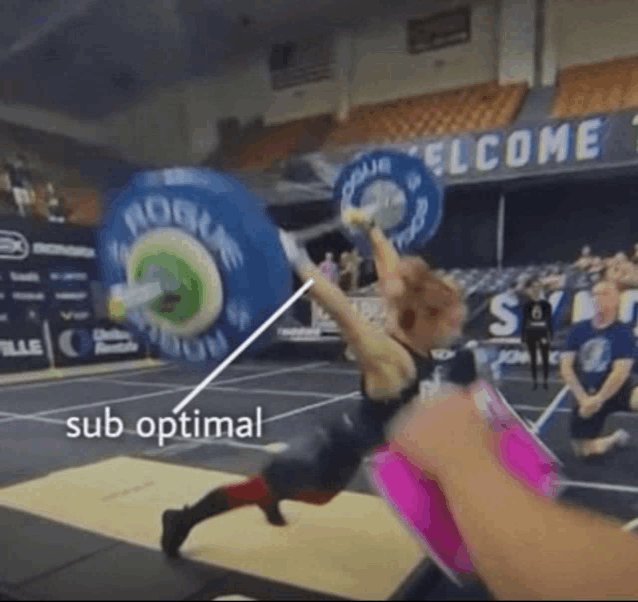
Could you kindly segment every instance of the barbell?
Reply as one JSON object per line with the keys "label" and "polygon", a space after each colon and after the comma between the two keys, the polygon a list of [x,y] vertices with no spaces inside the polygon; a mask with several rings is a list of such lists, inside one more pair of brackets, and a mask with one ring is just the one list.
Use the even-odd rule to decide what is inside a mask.
{"label": "barbell", "polygon": [[[233,178],[206,168],[171,168],[136,173],[108,209],[98,234],[98,254],[104,295],[102,301],[110,318],[124,321],[166,358],[194,363],[219,363],[286,302],[292,294],[292,273],[276,227],[261,208],[262,200]],[[396,152],[377,151],[359,156],[343,168],[332,191],[336,218],[293,234],[299,245],[341,228],[363,256],[371,256],[366,238],[355,228],[345,226],[341,217],[348,208],[360,208],[369,212],[400,253],[418,253],[438,230],[443,212],[442,189],[420,159]],[[271,342],[267,333],[252,344],[246,353],[260,352]]]}

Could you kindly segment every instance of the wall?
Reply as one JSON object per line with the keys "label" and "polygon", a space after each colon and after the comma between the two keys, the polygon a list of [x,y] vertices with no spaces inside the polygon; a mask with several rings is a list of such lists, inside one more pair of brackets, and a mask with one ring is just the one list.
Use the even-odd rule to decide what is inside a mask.
{"label": "wall", "polygon": [[90,181],[82,174],[79,165],[75,165],[66,160],[65,145],[66,140],[62,136],[56,135],[50,135],[36,130],[32,130],[10,123],[0,122],[0,165],[4,165],[5,161],[13,159],[18,154],[24,154],[33,169],[57,184],[75,187],[90,185]]}
{"label": "wall", "polygon": [[[372,20],[350,33],[351,56],[349,101],[354,105],[379,102],[414,95],[454,88],[497,79],[497,45],[495,41],[496,0],[486,0],[475,5],[472,18],[472,38],[469,44],[446,48],[433,52],[412,56],[407,52],[406,23],[409,16],[427,16],[427,14],[402,16],[392,23]],[[274,124],[310,116],[336,112],[343,99],[343,82],[339,78],[279,92],[272,91],[269,80],[268,53],[264,51],[240,62],[230,63],[225,67],[224,74],[189,86],[187,90],[190,123],[192,127],[191,149],[196,148],[198,154],[206,155],[206,144],[214,144],[215,135],[208,123],[219,116],[237,118],[244,124],[258,115],[263,115],[265,124]],[[456,1],[445,4],[444,10],[451,10],[465,2]]]}
{"label": "wall", "polygon": [[97,128],[95,123],[76,120],[66,115],[24,105],[0,103],[0,119],[6,122],[52,134],[63,135],[85,142],[92,143],[97,140]]}
{"label": "wall", "polygon": [[[413,56],[407,52],[406,31],[406,19],[391,23],[374,21],[359,30],[354,37],[353,75],[351,97],[353,104],[367,104],[460,87],[497,79],[497,49],[495,41],[496,3],[487,1],[478,3],[473,7],[471,25],[471,40],[469,44],[454,46]],[[450,10],[462,3],[454,2],[450,4]]]}
{"label": "wall", "polygon": [[177,86],[172,88],[157,91],[142,102],[127,110],[110,116],[100,123],[98,129],[98,138],[100,143],[117,149],[128,159],[161,166],[179,163],[190,163],[190,142],[188,116],[185,103],[184,89]]}
{"label": "wall", "polygon": [[556,15],[556,42],[557,66],[559,70],[573,65],[597,63],[616,58],[638,55],[638,8],[633,0],[554,0]]}
{"label": "wall", "polygon": [[502,0],[500,6],[500,25],[498,34],[499,44],[499,83],[503,85],[525,82],[532,88],[535,84],[536,15],[536,0]]}

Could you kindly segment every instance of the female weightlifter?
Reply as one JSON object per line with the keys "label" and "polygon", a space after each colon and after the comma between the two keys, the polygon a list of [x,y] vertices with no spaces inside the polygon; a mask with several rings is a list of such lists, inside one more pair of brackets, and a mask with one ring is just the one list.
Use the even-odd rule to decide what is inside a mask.
{"label": "female weightlifter", "polygon": [[[217,488],[193,505],[182,510],[166,510],[162,516],[163,530],[161,545],[167,556],[175,557],[192,528],[202,521],[240,507],[254,505],[261,509],[271,524],[283,527],[286,522],[279,509],[280,500],[292,500],[324,505],[343,490],[358,470],[365,455],[385,441],[385,427],[401,408],[418,395],[421,381],[430,379],[435,368],[429,350],[445,346],[460,335],[465,315],[464,303],[453,286],[436,277],[420,257],[400,257],[390,242],[363,210],[350,210],[344,217],[349,224],[366,232],[372,246],[381,292],[388,306],[385,328],[376,327],[358,314],[342,291],[328,280],[287,233],[281,232],[281,240],[292,265],[302,281],[315,280],[308,292],[339,325],[344,339],[352,347],[361,375],[361,397],[356,406],[331,422],[325,423],[293,440],[286,451],[273,457],[259,474],[241,483]],[[468,387],[477,377],[472,351],[465,351],[457,354],[448,376],[449,381]]]}

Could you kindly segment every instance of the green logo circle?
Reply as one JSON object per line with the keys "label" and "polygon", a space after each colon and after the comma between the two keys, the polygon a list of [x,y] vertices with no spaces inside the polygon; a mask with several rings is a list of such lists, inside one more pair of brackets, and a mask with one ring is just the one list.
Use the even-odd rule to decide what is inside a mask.
{"label": "green logo circle", "polygon": [[134,267],[133,274],[134,280],[139,283],[159,280],[163,285],[165,292],[162,296],[150,304],[149,310],[173,324],[178,325],[184,324],[193,318],[203,305],[204,295],[204,288],[201,276],[184,258],[177,256],[174,250],[170,252],[150,253],[143,253]]}
{"label": "green logo circle", "polygon": [[224,304],[224,294],[221,275],[211,254],[199,241],[184,231],[174,228],[160,228],[145,234],[130,251],[127,269],[127,279],[129,283],[143,284],[159,282],[163,291],[161,296],[148,304],[141,312],[141,318],[150,325],[156,327],[180,337],[191,338],[204,332],[220,317]]}

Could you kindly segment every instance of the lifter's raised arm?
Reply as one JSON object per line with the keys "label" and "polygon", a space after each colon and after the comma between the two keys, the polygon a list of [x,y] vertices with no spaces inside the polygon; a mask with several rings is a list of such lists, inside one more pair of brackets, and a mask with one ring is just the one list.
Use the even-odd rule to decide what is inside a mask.
{"label": "lifter's raised arm", "polygon": [[381,228],[375,224],[374,220],[369,213],[362,209],[349,209],[343,212],[342,218],[345,225],[357,228],[366,233],[372,249],[379,285],[383,288],[391,278],[396,273],[400,258],[392,243],[384,234]]}
{"label": "lifter's raised arm", "polygon": [[300,278],[305,282],[311,279],[315,281],[308,291],[308,295],[320,305],[337,323],[345,340],[352,345],[359,364],[365,371],[376,371],[382,369],[382,364],[392,361],[401,348],[381,330],[377,328],[357,311],[342,290],[326,278],[318,267],[312,262],[305,249],[298,245],[293,235],[280,230],[280,239],[289,260]]}

